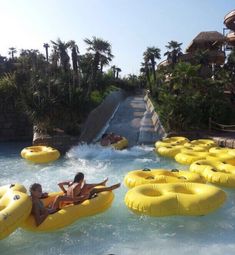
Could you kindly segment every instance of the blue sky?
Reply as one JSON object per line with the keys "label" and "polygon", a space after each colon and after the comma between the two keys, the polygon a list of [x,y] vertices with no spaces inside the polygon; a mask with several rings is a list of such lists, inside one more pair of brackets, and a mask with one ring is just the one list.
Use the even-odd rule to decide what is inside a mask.
{"label": "blue sky", "polygon": [[86,46],[82,39],[86,38],[99,37],[110,42],[112,46],[112,51],[115,57],[110,65],[116,65],[122,69],[122,75],[133,73],[138,74],[143,53],[148,46],[154,46],[161,49],[162,59],[164,59],[163,55],[166,51],[165,45],[171,40],[175,40],[183,43],[182,48],[184,50],[196,35],[202,31],[218,31],[222,33],[223,29],[223,18],[227,13],[235,8],[235,4],[234,0],[175,0],[168,1],[158,0],[0,0],[0,8],[1,12],[0,19],[1,29],[0,50],[0,54],[6,56],[9,47],[14,47],[18,49],[38,49],[44,54],[43,43],[55,40],[59,37],[62,41],[75,40],[79,47],[80,53],[85,53]]}

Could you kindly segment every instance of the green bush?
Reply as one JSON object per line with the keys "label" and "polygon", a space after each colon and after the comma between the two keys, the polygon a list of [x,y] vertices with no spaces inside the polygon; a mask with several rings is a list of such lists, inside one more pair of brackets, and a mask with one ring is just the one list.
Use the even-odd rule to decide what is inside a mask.
{"label": "green bush", "polygon": [[11,99],[16,97],[17,95],[17,88],[15,82],[15,75],[13,74],[4,74],[0,79],[0,97],[6,101],[11,98]]}
{"label": "green bush", "polygon": [[97,106],[98,105],[102,102],[103,98],[103,97],[102,93],[97,90],[93,90],[95,91],[92,91],[90,97],[91,103],[93,106]]}
{"label": "green bush", "polygon": [[173,131],[201,129],[207,129],[209,118],[211,118],[218,123],[231,124],[232,116],[234,112],[231,104],[224,94],[224,84],[219,80],[211,80],[213,79],[203,80],[196,72],[198,67],[194,67],[187,64],[187,69],[185,72],[185,65],[179,65],[176,72],[172,74],[171,79],[167,82],[162,83],[161,88],[157,91],[159,91],[158,97],[153,99],[156,101],[156,109],[164,126],[167,131]]}

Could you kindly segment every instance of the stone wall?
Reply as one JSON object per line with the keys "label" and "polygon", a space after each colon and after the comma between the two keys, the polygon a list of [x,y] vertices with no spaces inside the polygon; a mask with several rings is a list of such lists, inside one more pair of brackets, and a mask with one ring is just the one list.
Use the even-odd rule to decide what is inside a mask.
{"label": "stone wall", "polygon": [[0,110],[0,142],[11,141],[15,141],[32,140],[32,125],[26,115],[22,113],[18,113],[16,109],[13,104],[4,104],[0,102],[1,105]]}
{"label": "stone wall", "polygon": [[64,133],[55,132],[55,134],[54,135],[42,134],[36,131],[34,126],[33,145],[38,146],[36,145],[40,145],[49,146],[55,148],[60,151],[61,154],[65,154],[71,147],[77,144],[78,144],[78,137],[71,136]]}
{"label": "stone wall", "polygon": [[146,94],[146,96],[144,98],[145,102],[146,100],[146,105],[149,112],[151,112],[152,117],[151,118],[153,123],[154,129],[158,135],[159,138],[161,139],[167,136],[167,134],[164,128],[161,123],[158,115],[154,108],[153,104],[148,96],[148,94]]}

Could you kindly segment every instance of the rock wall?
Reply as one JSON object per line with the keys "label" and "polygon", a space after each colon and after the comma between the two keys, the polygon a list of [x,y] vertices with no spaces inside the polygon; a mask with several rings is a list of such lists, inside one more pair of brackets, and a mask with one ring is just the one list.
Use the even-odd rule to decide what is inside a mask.
{"label": "rock wall", "polygon": [[161,123],[158,115],[154,108],[153,104],[148,96],[148,94],[146,94],[146,96],[144,98],[145,102],[146,100],[146,105],[149,112],[151,113],[152,117],[151,117],[154,128],[154,129],[156,132],[159,138],[161,139],[167,136],[167,134],[164,128]]}
{"label": "rock wall", "polygon": [[65,154],[71,147],[77,144],[78,144],[78,137],[71,136],[64,133],[60,133],[58,132],[53,135],[43,134],[39,133],[36,129],[38,128],[34,127],[33,144],[34,145],[36,146],[39,145],[49,146],[55,148],[60,151],[61,154]]}

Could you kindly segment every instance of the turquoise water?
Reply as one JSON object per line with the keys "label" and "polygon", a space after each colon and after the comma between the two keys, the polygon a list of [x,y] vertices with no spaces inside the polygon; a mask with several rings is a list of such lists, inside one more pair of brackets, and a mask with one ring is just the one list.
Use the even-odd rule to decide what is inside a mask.
{"label": "turquoise water", "polygon": [[228,199],[222,208],[211,214],[201,217],[171,217],[153,218],[145,216],[138,216],[129,211],[123,201],[127,189],[123,184],[123,178],[128,171],[147,167],[152,168],[171,168],[186,169],[174,161],[157,156],[150,147],[134,147],[130,150],[116,151],[95,145],[89,146],[85,145],[74,147],[62,158],[54,163],[43,165],[37,165],[31,164],[20,158],[19,153],[28,144],[16,143],[0,144],[0,186],[11,183],[20,182],[28,188],[32,182],[40,182],[46,192],[58,190],[57,183],[63,180],[71,180],[77,171],[83,171],[88,182],[95,182],[100,181],[107,177],[109,178],[108,184],[113,184],[117,182],[122,182],[121,188],[114,191],[115,199],[110,209],[103,213],[92,217],[81,219],[74,224],[56,232],[41,234],[26,231],[22,229],[18,229],[6,239],[0,241],[0,255],[46,255],[106,255],[110,254],[125,255],[143,254],[147,255],[176,254],[222,254],[231,255],[235,253],[235,190],[224,189],[228,195]]}

